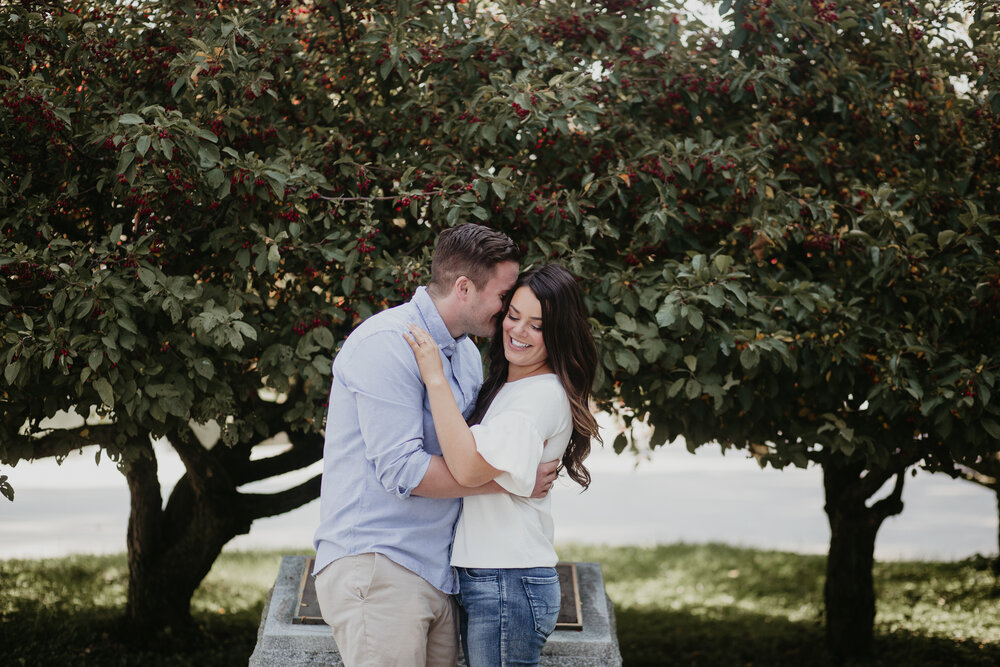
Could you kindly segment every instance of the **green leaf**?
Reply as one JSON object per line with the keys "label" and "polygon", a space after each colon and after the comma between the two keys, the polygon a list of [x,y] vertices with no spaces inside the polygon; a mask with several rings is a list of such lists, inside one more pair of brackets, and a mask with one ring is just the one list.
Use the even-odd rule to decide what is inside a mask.
{"label": "green leaf", "polygon": [[57,292],[53,300],[53,312],[58,313],[62,312],[67,300],[67,292],[63,290]]}
{"label": "green leaf", "polygon": [[335,340],[333,334],[327,327],[319,327],[313,330],[313,333],[316,343],[327,350],[334,348]]}
{"label": "green leaf", "polygon": [[20,361],[15,361],[5,366],[4,377],[8,384],[13,384],[19,372],[21,364]]}
{"label": "green leaf", "polygon": [[156,280],[156,274],[150,269],[143,267],[139,267],[137,270],[138,277],[143,285],[148,288],[152,288],[155,284]]}
{"label": "green leaf", "polygon": [[207,379],[213,379],[215,372],[214,366],[211,360],[206,358],[202,358],[193,363],[193,368],[198,375]]}
{"label": "green leaf", "polygon": [[726,273],[734,261],[733,257],[726,255],[719,255],[714,258],[713,263],[716,271],[719,275]]}
{"label": "green leaf", "polygon": [[616,324],[622,330],[626,332],[631,333],[636,331],[636,323],[634,319],[626,314],[621,312],[616,312],[615,316]]}
{"label": "green leaf", "polygon": [[675,398],[684,386],[687,381],[687,378],[679,378],[672,383],[669,388],[667,394],[668,398]]}
{"label": "green leaf", "polygon": [[352,276],[345,276],[341,282],[342,291],[343,295],[348,296],[352,295],[355,289],[356,285],[356,279]]}
{"label": "green leaf", "polygon": [[759,362],[759,353],[754,347],[747,347],[742,350],[740,354],[740,362],[744,369],[750,370],[757,366]]}
{"label": "green leaf", "polygon": [[673,301],[664,304],[656,313],[655,318],[658,325],[662,328],[668,328],[672,326],[676,320],[679,312],[679,304]]}
{"label": "green leaf", "polygon": [[701,383],[693,379],[689,379],[685,385],[685,395],[688,399],[693,400],[697,398],[701,395],[702,391]]}
{"label": "green leaf", "polygon": [[937,240],[938,248],[942,249],[946,246],[958,236],[958,233],[953,230],[944,230],[938,233]]}
{"label": "green leaf", "polygon": [[94,380],[94,385],[103,403],[108,407],[112,409],[114,408],[114,394],[112,386],[106,378],[101,377]]}
{"label": "green leaf", "polygon": [[257,341],[257,332],[252,325],[243,321],[235,321],[233,324],[233,328],[244,337],[254,341]]}
{"label": "green leaf", "polygon": [[118,121],[120,124],[127,125],[135,125],[144,123],[144,119],[140,116],[136,114],[132,113],[127,113],[119,116]]}
{"label": "green leaf", "polygon": [[630,373],[634,373],[638,372],[640,364],[638,357],[630,350],[626,348],[619,348],[615,353],[615,357],[616,361],[620,367]]}
{"label": "green leaf", "polygon": [[145,156],[145,155],[149,148],[151,143],[151,139],[150,135],[142,135],[136,142],[136,149],[137,153],[141,156]]}
{"label": "green leaf", "polygon": [[116,170],[118,174],[124,174],[133,164],[135,153],[133,149],[130,147],[123,150],[120,156]]}

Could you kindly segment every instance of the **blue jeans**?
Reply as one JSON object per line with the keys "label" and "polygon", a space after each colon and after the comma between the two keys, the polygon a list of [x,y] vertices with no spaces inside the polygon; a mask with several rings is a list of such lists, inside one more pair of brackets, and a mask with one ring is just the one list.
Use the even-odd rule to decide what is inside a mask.
{"label": "blue jeans", "polygon": [[461,568],[457,568],[459,579],[460,628],[462,643],[469,667],[502,667],[539,664],[542,649],[548,637],[554,629],[559,615],[561,596],[558,576],[554,568],[548,567],[513,569]]}

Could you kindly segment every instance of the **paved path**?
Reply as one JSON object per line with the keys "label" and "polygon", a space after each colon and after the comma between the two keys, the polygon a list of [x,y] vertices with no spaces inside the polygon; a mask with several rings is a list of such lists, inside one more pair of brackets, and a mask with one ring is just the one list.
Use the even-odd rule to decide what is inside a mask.
{"label": "paved path", "polygon": [[[594,479],[590,490],[582,494],[566,479],[557,484],[553,502],[558,542],[608,543],[614,545],[720,541],[736,545],[782,549],[805,553],[825,553],[830,535],[823,507],[820,469],[761,470],[738,451],[722,457],[717,446],[707,446],[693,456],[680,445],[672,445],[641,461],[597,450],[589,462]],[[93,448],[58,465],[51,460],[2,469],[17,489],[13,504],[0,497],[0,558],[58,556],[70,553],[99,553],[124,551],[129,496],[122,476],[109,461],[95,465]],[[876,542],[877,559],[960,559],[977,553],[994,554],[997,548],[997,513],[993,494],[973,484],[923,472],[906,479],[903,514],[886,520]],[[309,549],[318,514],[317,501],[290,513],[256,522],[250,534],[233,539],[226,549],[278,548]],[[183,467],[166,446],[159,446],[161,482],[170,487],[180,475]],[[270,480],[248,489],[264,492],[282,489],[318,471],[318,465],[302,475]]]}

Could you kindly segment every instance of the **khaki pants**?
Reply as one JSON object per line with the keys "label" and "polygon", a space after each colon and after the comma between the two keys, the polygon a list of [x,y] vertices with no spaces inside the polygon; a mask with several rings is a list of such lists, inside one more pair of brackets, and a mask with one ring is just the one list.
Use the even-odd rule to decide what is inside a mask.
{"label": "khaki pants", "polygon": [[338,559],[323,569],[316,577],[316,592],[324,621],[332,628],[335,640],[346,667],[454,667],[457,662],[457,613],[452,596],[442,593],[420,577],[381,554],[367,553]]}

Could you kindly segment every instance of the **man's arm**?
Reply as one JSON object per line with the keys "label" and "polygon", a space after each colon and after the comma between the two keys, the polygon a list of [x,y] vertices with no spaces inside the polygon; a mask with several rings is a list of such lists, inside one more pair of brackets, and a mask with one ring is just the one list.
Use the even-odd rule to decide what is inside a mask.
{"label": "man's arm", "polygon": [[[413,495],[436,498],[449,498],[464,497],[492,493],[507,492],[493,480],[475,487],[466,487],[459,484],[450,473],[444,459],[440,456],[432,456],[427,470],[421,482],[411,491]],[[536,473],[536,482],[530,498],[543,498],[551,488],[558,474],[560,461],[551,461],[540,464]]]}

